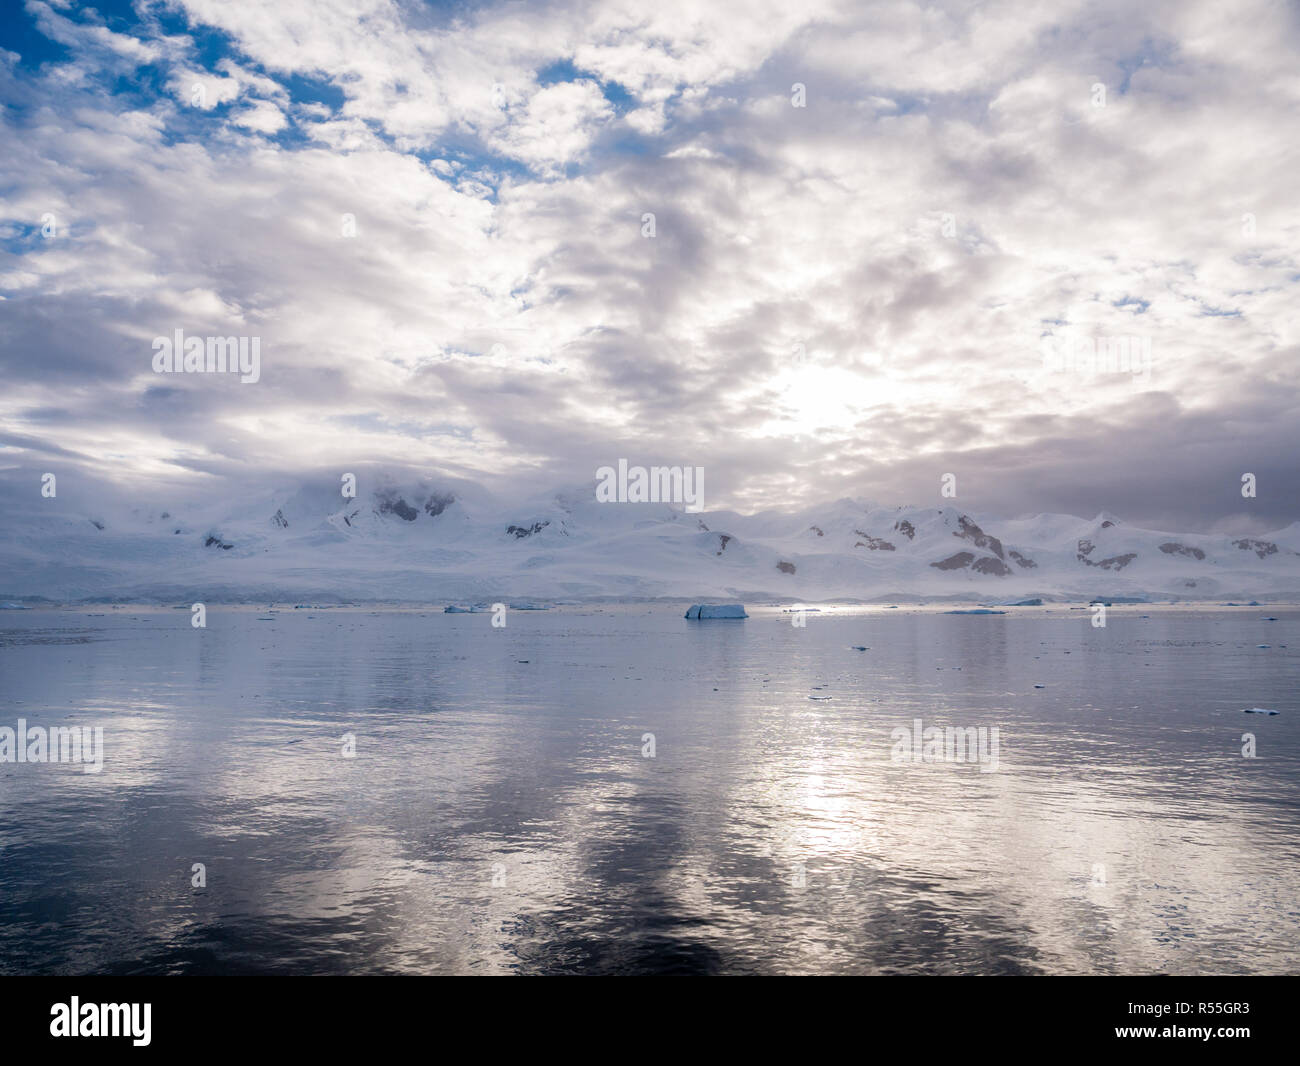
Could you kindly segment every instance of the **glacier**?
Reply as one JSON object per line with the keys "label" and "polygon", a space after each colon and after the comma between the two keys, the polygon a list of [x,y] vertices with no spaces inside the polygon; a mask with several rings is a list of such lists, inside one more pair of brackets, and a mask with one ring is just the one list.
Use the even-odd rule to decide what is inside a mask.
{"label": "glacier", "polygon": [[883,506],[853,498],[793,510],[691,512],[668,503],[598,503],[593,482],[518,499],[500,499],[472,482],[402,473],[362,474],[355,498],[342,498],[337,478],[306,478],[263,491],[178,498],[86,491],[64,478],[54,499],[6,478],[7,506],[0,515],[0,600],[10,604],[109,602],[214,602],[515,604],[533,606],[596,601],[683,600],[689,603],[946,602],[993,606],[1032,602],[1214,602],[1232,598],[1277,602],[1300,598],[1300,523],[1247,537],[1149,530],[1103,512],[1091,519],[1057,513],[1005,518],[958,506]]}

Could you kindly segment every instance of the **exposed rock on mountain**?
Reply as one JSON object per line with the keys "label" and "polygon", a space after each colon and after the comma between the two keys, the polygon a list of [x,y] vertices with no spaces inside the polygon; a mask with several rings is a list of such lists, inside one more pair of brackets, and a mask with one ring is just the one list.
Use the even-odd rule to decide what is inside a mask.
{"label": "exposed rock on mountain", "polygon": [[854,530],[856,534],[865,539],[855,543],[855,547],[866,547],[872,550],[896,551],[895,546],[891,543],[883,539],[874,537],[860,530]]}
{"label": "exposed rock on mountain", "polygon": [[538,521],[527,527],[523,527],[515,525],[509,525],[506,530],[507,535],[513,535],[516,539],[520,539],[534,535],[540,532],[550,524],[549,521]]}
{"label": "exposed rock on mountain", "polygon": [[1268,555],[1277,554],[1278,548],[1275,543],[1261,540],[1245,538],[1233,541],[1234,546],[1243,551],[1254,551],[1260,559]]}
{"label": "exposed rock on mountain", "polygon": [[380,498],[378,510],[381,514],[391,513],[406,521],[414,521],[418,516],[419,512],[405,501],[401,496]]}
{"label": "exposed rock on mountain", "polygon": [[1093,566],[1108,570],[1121,570],[1136,558],[1137,554],[1132,552],[1092,562],[1080,554],[1079,559],[1089,566]]}
{"label": "exposed rock on mountain", "polygon": [[1003,559],[1003,550],[1001,542],[996,538],[984,534],[983,530],[967,516],[963,514],[958,518],[959,530],[954,532],[954,536],[972,541],[978,547],[990,551],[1000,559]]}
{"label": "exposed rock on mountain", "polygon": [[455,497],[450,494],[433,493],[429,496],[424,505],[424,512],[432,517],[436,517],[444,512],[448,506],[455,502]]}
{"label": "exposed rock on mountain", "polygon": [[1167,542],[1159,545],[1159,550],[1166,554],[1178,554],[1201,560],[1205,559],[1205,554],[1203,550],[1174,542]]}

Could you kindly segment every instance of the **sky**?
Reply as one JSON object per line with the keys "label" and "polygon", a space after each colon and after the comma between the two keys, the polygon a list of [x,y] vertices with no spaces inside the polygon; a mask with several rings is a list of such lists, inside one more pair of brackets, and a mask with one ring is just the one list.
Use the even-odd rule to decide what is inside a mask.
{"label": "sky", "polygon": [[[692,2],[419,3],[385,0],[138,0],[94,5],[8,0],[0,32],[0,466],[6,484],[36,485],[47,469],[126,492],[234,493],[300,472],[388,463],[522,493],[588,480],[616,461],[704,467],[711,508],[801,507],[842,497],[939,507],[943,474],[956,474],[957,504],[987,514],[1111,512],[1136,522],[1184,531],[1265,532],[1300,518],[1300,185],[1300,5],[1277,2],[1030,3]],[[259,338],[260,376],[156,373],[154,338],[184,335]],[[1256,475],[1256,498],[1240,494],[1246,472]]]}

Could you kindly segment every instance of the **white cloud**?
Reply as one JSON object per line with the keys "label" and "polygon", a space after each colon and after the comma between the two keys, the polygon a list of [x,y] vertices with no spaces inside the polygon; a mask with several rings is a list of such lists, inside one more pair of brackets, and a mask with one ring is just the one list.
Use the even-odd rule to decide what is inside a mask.
{"label": "white cloud", "polygon": [[[1294,13],[1262,2],[1229,19],[1213,4],[1161,4],[1137,14],[1123,4],[743,6],[580,4],[543,9],[490,5],[449,18],[387,2],[239,4],[184,0],[189,18],[229,33],[239,48],[209,69],[176,37],[136,40],[32,4],[37,24],[74,51],[39,75],[5,66],[4,181],[16,234],[54,212],[64,235],[7,254],[0,277],[9,325],[1,356],[15,387],[0,401],[0,427],[26,441],[93,442],[145,470],[194,461],[239,468],[393,457],[492,478],[526,467],[567,480],[617,445],[708,467],[714,499],[750,506],[849,493],[922,499],[935,463],[966,462],[993,509],[1048,509],[1047,495],[1068,497],[1085,453],[1102,468],[1141,465],[1168,490],[1124,488],[1136,506],[1213,510],[1186,494],[1209,475],[1198,441],[1223,439],[1217,475],[1297,443],[1297,133]],[[237,325],[264,337],[263,382],[234,394],[193,382],[165,402],[148,370],[148,338],[172,328],[225,332]],[[1150,382],[1044,373],[1039,347],[1043,332],[1150,335],[1154,361]],[[96,81],[107,63],[162,63],[170,97],[124,106]],[[289,75],[343,96],[342,106],[292,98]],[[188,106],[195,78],[211,85],[203,110]],[[791,106],[793,82],[807,85],[807,107]],[[1105,108],[1093,107],[1095,80],[1107,86]],[[644,213],[656,215],[656,236],[642,237]]]}

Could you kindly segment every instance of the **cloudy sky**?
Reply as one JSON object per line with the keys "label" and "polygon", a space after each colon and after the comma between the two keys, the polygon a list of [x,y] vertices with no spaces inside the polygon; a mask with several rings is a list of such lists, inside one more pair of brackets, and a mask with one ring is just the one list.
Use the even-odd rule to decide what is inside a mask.
{"label": "cloudy sky", "polygon": [[[219,492],[301,470],[398,463],[511,490],[582,481],[616,459],[706,467],[709,505],[753,509],[856,496],[887,503],[938,503],[941,474],[956,473],[959,503],[980,513],[1110,510],[1130,519],[1190,530],[1264,531],[1300,517],[1300,207],[1300,7],[1285,2],[1053,3],[596,2],[435,4],[398,0],[138,0],[94,5],[33,0],[9,6],[0,35],[0,468],[10,480],[53,470],[124,487]],[[152,339],[185,334],[260,337],[262,379],[154,373]],[[1125,337],[1151,360],[1096,372],[1044,356]],[[1258,499],[1241,499],[1242,473],[1258,475]]]}

